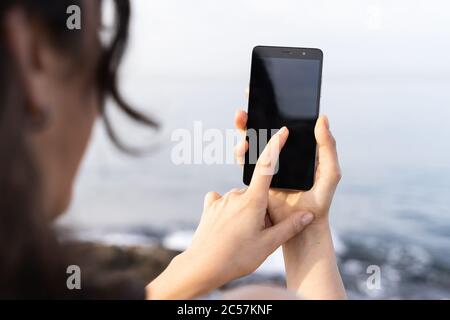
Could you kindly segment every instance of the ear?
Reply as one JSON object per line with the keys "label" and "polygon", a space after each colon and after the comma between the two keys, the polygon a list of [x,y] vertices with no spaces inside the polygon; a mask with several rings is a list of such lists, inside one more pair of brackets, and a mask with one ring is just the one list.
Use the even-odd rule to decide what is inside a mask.
{"label": "ear", "polygon": [[48,100],[48,94],[49,72],[44,63],[45,46],[49,46],[43,41],[43,36],[38,37],[39,32],[27,16],[23,9],[17,6],[7,12],[4,21],[7,42],[11,51],[11,54],[15,57],[20,81],[24,91],[27,111],[33,119],[49,112],[50,104]]}

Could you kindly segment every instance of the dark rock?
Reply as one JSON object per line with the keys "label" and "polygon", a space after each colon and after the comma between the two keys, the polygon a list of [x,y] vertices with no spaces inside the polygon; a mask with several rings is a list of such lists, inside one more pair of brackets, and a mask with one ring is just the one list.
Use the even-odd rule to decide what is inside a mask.
{"label": "dark rock", "polygon": [[70,241],[64,244],[68,254],[68,263],[78,265],[81,267],[83,279],[88,279],[97,283],[108,283],[129,281],[143,288],[163,271],[167,267],[170,262],[179,252],[168,250],[159,245],[132,247],[110,246],[98,243]]}

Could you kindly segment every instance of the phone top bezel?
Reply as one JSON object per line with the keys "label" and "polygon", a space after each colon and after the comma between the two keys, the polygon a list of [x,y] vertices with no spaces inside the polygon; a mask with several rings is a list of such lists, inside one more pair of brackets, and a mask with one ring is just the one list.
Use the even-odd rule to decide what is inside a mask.
{"label": "phone top bezel", "polygon": [[312,60],[316,60],[323,61],[323,53],[321,49],[315,48],[293,47],[264,46],[255,46],[252,53],[253,58],[261,57],[262,58],[282,58],[291,59]]}

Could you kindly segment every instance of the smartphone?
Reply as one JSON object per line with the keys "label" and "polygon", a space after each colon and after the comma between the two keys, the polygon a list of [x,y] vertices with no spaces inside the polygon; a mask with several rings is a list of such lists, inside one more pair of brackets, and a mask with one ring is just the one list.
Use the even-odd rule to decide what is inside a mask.
{"label": "smartphone", "polygon": [[[256,139],[252,139],[247,135],[249,147],[245,157],[243,181],[246,185],[250,184],[257,158],[263,150],[266,143],[275,132],[275,130],[285,126],[289,129],[289,137],[279,157],[276,173],[273,177],[271,187],[276,188],[296,190],[310,190],[314,183],[316,160],[316,142],[314,132],[315,125],[319,115],[323,58],[321,49],[306,48],[257,46],[253,50],[251,71],[247,126],[248,132],[258,132]],[[257,150],[257,156],[250,156],[251,150]]]}

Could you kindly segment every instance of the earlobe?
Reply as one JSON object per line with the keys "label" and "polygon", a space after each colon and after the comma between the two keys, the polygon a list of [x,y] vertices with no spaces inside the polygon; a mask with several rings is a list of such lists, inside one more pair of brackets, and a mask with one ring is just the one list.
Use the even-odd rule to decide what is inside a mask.
{"label": "earlobe", "polygon": [[30,111],[32,111],[27,118],[28,129],[29,128],[33,131],[39,131],[46,127],[49,122],[50,116],[48,111],[47,111],[43,108],[34,108]]}

